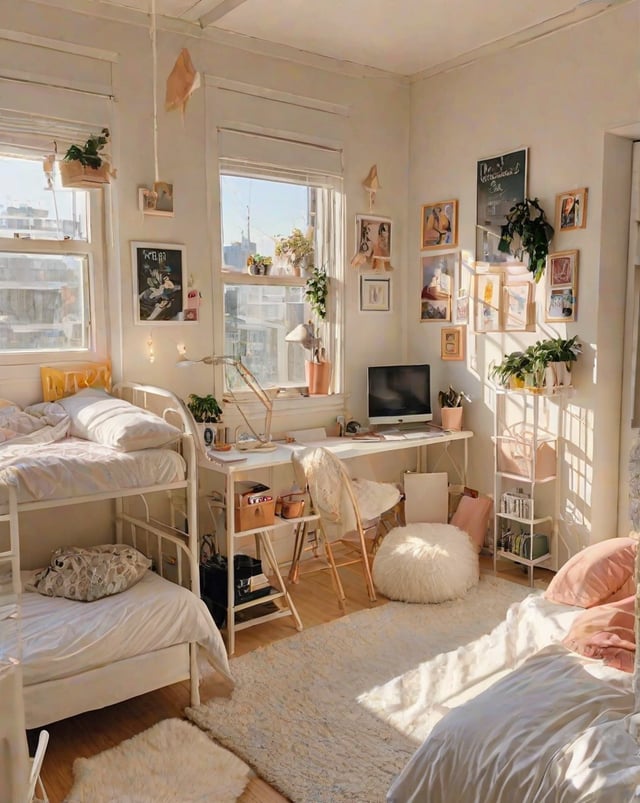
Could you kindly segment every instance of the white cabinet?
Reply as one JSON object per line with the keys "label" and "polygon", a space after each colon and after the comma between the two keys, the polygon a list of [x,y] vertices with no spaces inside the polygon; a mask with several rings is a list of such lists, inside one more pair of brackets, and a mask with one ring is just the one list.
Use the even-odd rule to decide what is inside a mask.
{"label": "white cabinet", "polygon": [[556,491],[558,468],[558,438],[561,411],[560,394],[552,396],[523,391],[496,389],[494,421],[494,491],[495,513],[493,546],[494,570],[499,559],[506,559],[528,567],[529,581],[533,587],[534,567],[550,560],[556,536]]}

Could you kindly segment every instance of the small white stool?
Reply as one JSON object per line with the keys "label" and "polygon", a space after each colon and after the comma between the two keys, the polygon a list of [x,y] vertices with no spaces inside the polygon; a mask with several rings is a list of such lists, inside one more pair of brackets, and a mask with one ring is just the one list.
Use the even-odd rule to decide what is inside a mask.
{"label": "small white stool", "polygon": [[462,597],[479,581],[479,562],[477,550],[467,533],[452,525],[442,524],[414,523],[406,526],[396,528],[387,534],[376,553],[373,565],[373,580],[378,591],[392,600],[419,603],[437,603]]}

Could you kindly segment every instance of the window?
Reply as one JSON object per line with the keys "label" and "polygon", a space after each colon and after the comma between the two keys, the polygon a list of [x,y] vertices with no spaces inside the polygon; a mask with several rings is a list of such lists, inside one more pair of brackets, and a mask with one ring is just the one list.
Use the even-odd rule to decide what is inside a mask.
{"label": "window", "polygon": [[41,159],[0,152],[0,354],[56,352],[86,352],[95,347],[95,333],[92,329],[91,280],[97,265],[102,265],[102,240],[99,222],[99,194],[60,187],[57,175],[50,181],[44,171]]}
{"label": "window", "polygon": [[[224,166],[221,172],[222,252],[224,299],[224,353],[239,357],[264,386],[305,387],[305,359],[310,357],[298,343],[286,341],[285,336],[298,325],[313,318],[305,298],[305,272],[299,275],[286,256],[276,254],[278,241],[296,231],[313,242],[313,264],[324,267],[330,276],[336,278],[336,242],[341,241],[341,219],[338,213],[340,193],[339,180],[331,177],[311,177],[282,170],[256,168],[253,174],[245,167],[242,171],[232,166]],[[329,354],[336,352],[335,317],[334,322],[323,324],[323,343]],[[252,257],[268,257],[265,276],[260,267],[254,268],[261,275],[251,275],[246,261]],[[229,373],[226,382],[234,380]]]}

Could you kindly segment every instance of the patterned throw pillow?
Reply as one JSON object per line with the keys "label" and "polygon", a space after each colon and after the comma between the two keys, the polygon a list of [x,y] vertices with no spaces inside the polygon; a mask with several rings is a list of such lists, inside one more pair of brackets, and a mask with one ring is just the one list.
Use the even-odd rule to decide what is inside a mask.
{"label": "patterned throw pillow", "polygon": [[44,595],[82,601],[92,601],[122,592],[139,581],[151,565],[151,561],[135,548],[121,544],[109,544],[89,548],[71,547],[61,547],[54,552],[49,566],[36,575],[30,590],[34,590]]}

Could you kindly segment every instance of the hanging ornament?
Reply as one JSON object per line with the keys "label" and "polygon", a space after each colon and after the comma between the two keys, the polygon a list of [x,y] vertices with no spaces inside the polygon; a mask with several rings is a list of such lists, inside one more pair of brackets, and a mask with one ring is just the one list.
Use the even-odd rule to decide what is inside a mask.
{"label": "hanging ornament", "polygon": [[180,53],[167,80],[165,102],[165,111],[171,111],[177,109],[181,109],[183,116],[189,98],[194,91],[200,87],[201,83],[200,75],[195,69],[188,51],[185,47]]}

